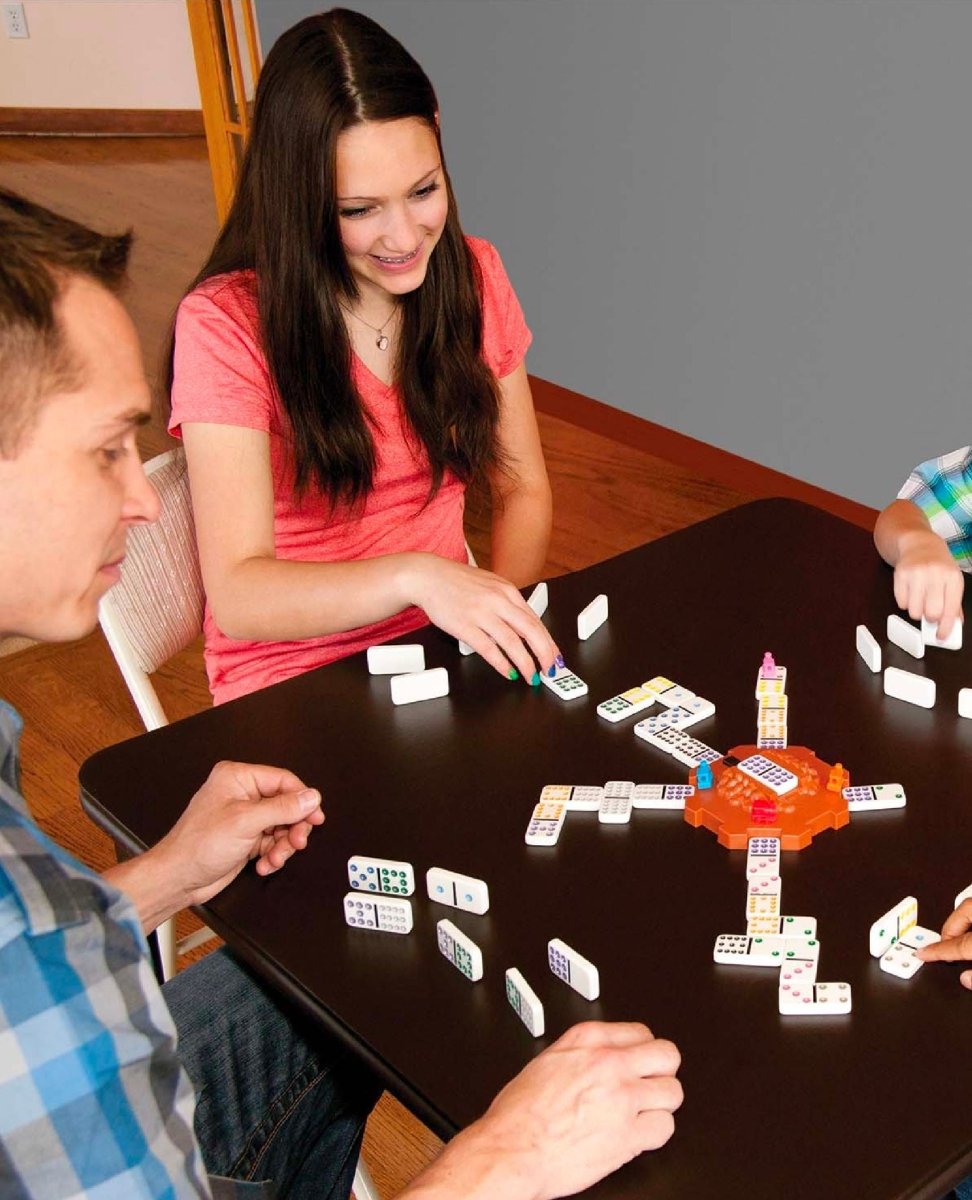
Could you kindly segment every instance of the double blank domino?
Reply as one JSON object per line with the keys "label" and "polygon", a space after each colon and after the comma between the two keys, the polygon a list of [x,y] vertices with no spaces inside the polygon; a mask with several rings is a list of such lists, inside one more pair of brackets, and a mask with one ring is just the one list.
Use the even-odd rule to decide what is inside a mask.
{"label": "double blank domino", "polygon": [[865,625],[861,624],[856,627],[856,650],[873,674],[880,672],[882,665],[882,652],[881,647]]}
{"label": "double blank domino", "polygon": [[962,649],[963,622],[957,619],[947,639],[940,639],[938,633],[938,623],[929,621],[922,616],[921,625],[921,635],[925,645],[944,649],[957,650]]}
{"label": "double blank domino", "polygon": [[449,680],[446,668],[441,667],[408,674],[396,675],[391,678],[391,697],[394,704],[402,705],[446,696],[449,692]]}
{"label": "double blank domino", "polygon": [[915,658],[924,658],[925,644],[920,630],[896,615],[889,615],[887,619],[887,639]]}

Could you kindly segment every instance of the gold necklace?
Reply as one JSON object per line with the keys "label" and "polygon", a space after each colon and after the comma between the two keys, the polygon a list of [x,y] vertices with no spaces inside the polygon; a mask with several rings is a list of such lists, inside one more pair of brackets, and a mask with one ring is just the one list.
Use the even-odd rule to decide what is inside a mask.
{"label": "gold necklace", "polygon": [[398,305],[394,306],[389,316],[378,328],[366,321],[343,303],[339,301],[340,306],[350,315],[377,334],[375,344],[378,349],[383,352],[387,350],[390,343],[389,337],[384,332],[385,327],[389,324],[398,311]]}

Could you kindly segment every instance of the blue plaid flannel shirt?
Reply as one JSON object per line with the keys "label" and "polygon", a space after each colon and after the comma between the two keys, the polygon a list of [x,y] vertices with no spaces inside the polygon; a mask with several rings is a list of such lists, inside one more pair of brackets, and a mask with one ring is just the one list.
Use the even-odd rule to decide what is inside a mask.
{"label": "blue plaid flannel shirt", "polygon": [[0,700],[0,1193],[4,1198],[122,1200],[211,1196],[210,1187],[193,1131],[193,1088],[176,1055],[176,1030],[151,968],[142,931],[131,901],[44,836],[30,818],[20,792],[19,761],[20,717]]}
{"label": "blue plaid flannel shirt", "polygon": [[967,572],[972,571],[972,447],[966,446],[923,463],[914,470],[898,493],[898,498],[909,500],[920,508],[929,520],[932,530],[944,539],[960,570]]}

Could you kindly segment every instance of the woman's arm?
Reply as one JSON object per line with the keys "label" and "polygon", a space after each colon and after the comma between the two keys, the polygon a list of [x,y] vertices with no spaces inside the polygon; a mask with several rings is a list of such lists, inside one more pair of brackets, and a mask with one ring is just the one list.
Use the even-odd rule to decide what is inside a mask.
{"label": "woman's arm", "polygon": [[528,680],[536,670],[527,645],[543,669],[551,666],[559,650],[514,586],[496,575],[426,553],[402,553],[343,563],[298,562],[275,558],[274,506],[268,435],[260,430],[220,424],[184,422],[182,429],[190,475],[194,518],[204,585],[216,624],[228,637],[251,640],[293,640],[324,635],[375,623],[413,604],[423,609],[434,624],[473,647],[502,674],[508,674],[511,662]]}
{"label": "woman's arm", "polygon": [[552,500],[525,363],[521,363],[511,374],[499,380],[501,403],[498,443],[507,467],[494,472],[490,480],[493,502],[491,565],[495,572],[521,587],[542,578],[552,525]]}

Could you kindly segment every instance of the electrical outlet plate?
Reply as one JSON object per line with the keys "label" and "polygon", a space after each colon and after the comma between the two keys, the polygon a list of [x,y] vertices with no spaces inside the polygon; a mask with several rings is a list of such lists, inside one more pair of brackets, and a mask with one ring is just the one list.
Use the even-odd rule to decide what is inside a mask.
{"label": "electrical outlet plate", "polygon": [[8,3],[2,5],[2,12],[5,32],[8,38],[29,38],[29,33],[23,3]]}

